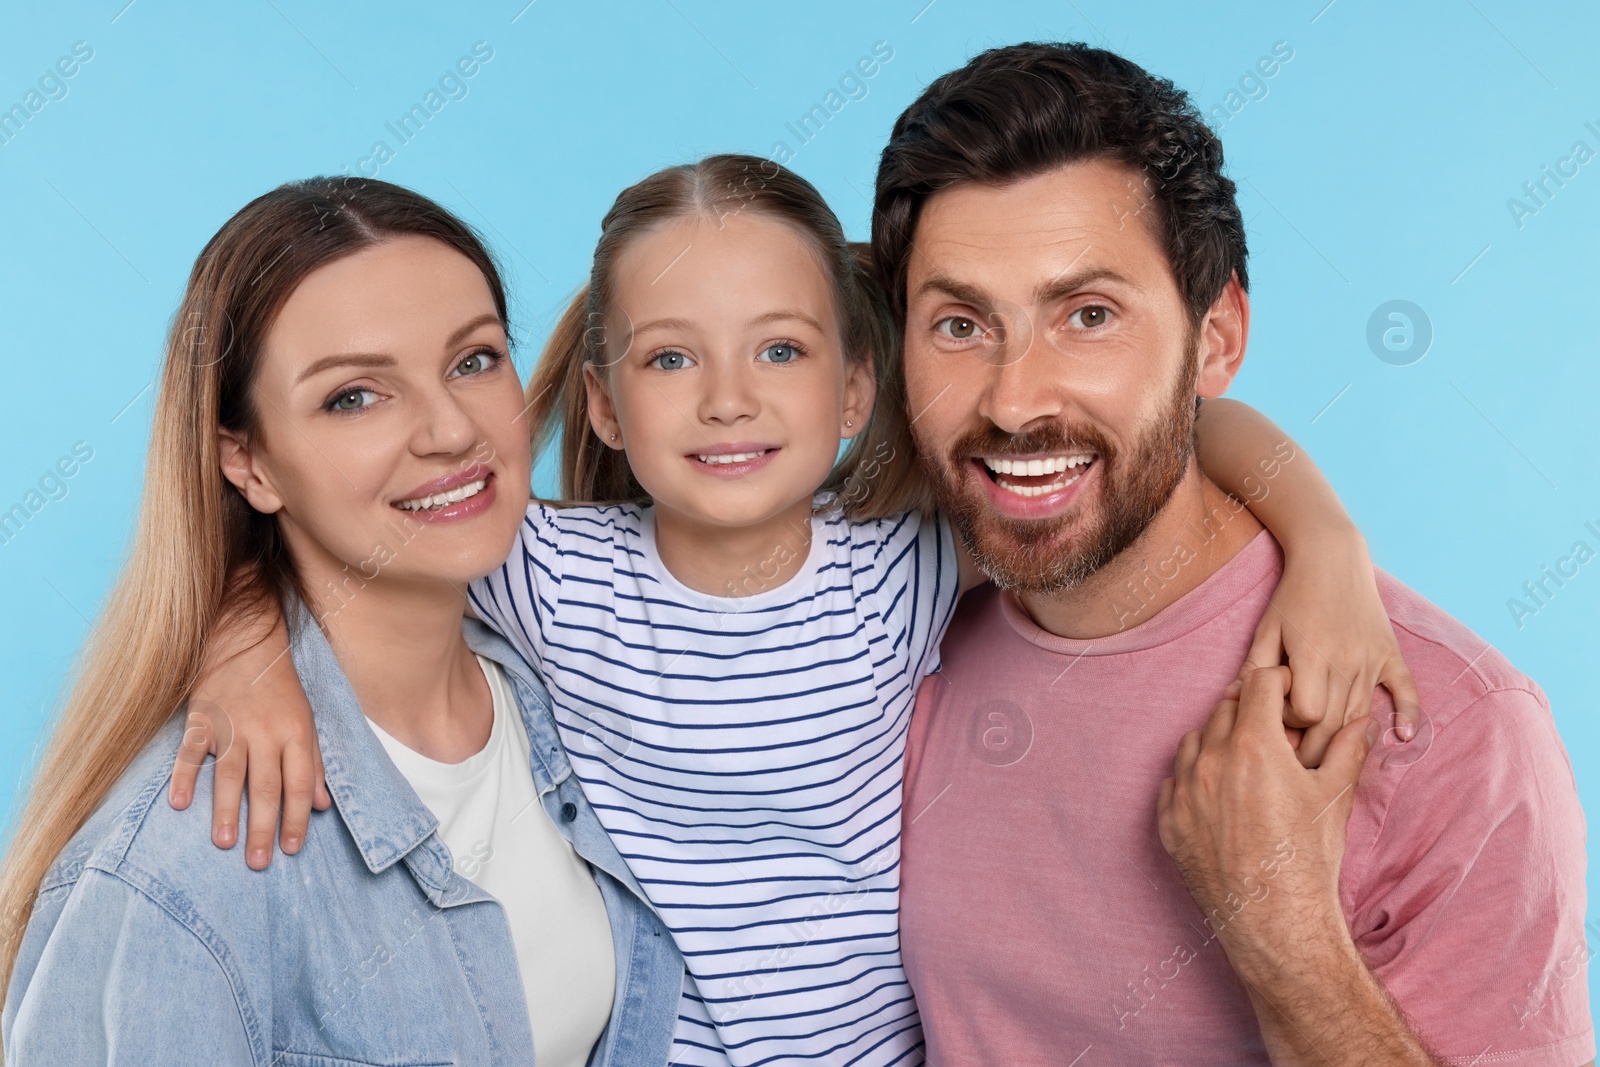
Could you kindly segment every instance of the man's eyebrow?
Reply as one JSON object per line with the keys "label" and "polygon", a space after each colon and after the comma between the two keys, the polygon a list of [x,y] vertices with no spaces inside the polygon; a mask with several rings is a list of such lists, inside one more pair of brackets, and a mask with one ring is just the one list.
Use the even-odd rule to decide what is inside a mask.
{"label": "man's eyebrow", "polygon": [[[350,352],[331,355],[320,358],[309,365],[297,378],[295,384],[299,384],[310,378],[327,370],[341,367],[384,368],[394,367],[398,363],[393,356],[381,353]],[[462,325],[447,338],[444,345],[446,349],[453,348],[474,331],[486,325],[501,325],[499,314],[485,313]]]}
{"label": "man's eyebrow", "polygon": [[914,302],[928,294],[939,294],[957,301],[975,306],[986,306],[990,301],[982,290],[977,287],[957,280],[943,274],[935,273],[924,279],[909,297],[909,302]]}
{"label": "man's eyebrow", "polygon": [[1088,286],[1100,282],[1111,282],[1129,287],[1135,290],[1140,290],[1139,286],[1123,275],[1108,268],[1089,268],[1073,274],[1064,275],[1039,288],[1036,292],[1036,303],[1044,304],[1071,294]]}

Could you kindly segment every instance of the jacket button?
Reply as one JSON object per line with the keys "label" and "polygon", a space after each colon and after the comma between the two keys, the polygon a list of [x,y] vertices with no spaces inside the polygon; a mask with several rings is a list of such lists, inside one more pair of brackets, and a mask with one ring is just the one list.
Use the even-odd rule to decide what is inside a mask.
{"label": "jacket button", "polygon": [[570,801],[563,803],[561,810],[561,815],[564,821],[571,822],[575,820],[578,810],[576,805]]}

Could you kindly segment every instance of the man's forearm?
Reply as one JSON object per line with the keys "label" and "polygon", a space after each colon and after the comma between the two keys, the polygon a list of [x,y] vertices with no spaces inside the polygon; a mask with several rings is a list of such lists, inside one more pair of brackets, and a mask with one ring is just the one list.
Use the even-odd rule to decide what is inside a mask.
{"label": "man's forearm", "polygon": [[1433,1057],[1403,1018],[1400,1011],[1345,935],[1342,943],[1294,961],[1291,966],[1250,976],[1240,973],[1256,1013],[1265,1046],[1275,1067],[1438,1067],[1440,1061]]}

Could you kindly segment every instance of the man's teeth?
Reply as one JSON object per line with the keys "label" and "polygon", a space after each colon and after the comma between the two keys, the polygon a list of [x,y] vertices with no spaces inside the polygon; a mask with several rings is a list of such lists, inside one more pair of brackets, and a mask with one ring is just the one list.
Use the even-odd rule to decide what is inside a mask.
{"label": "man's teeth", "polygon": [[1075,455],[1063,455],[1025,460],[1000,457],[986,458],[982,461],[994,474],[1025,476],[1041,476],[1054,473],[1063,473],[1072,468],[1089,465],[1093,458],[1092,454],[1077,454]]}
{"label": "man's teeth", "polygon": [[[1059,491],[1075,483],[1082,475],[1080,468],[1086,467],[1094,458],[1092,454],[1063,455],[1032,459],[986,458],[982,461],[992,473],[996,484],[1011,493],[1025,497],[1035,497]],[[1078,471],[1069,477],[1060,477],[1046,484],[1022,485],[1009,481],[1006,476],[1019,477],[1041,477],[1054,474],[1063,475],[1070,471]]]}
{"label": "man's teeth", "polygon": [[763,451],[721,454],[703,454],[696,457],[700,462],[715,465],[722,465],[740,463],[756,459],[766,454],[768,450]]}
{"label": "man's teeth", "polygon": [[397,502],[397,506],[405,510],[415,511],[437,509],[473,497],[483,490],[486,484],[486,478],[440,493],[421,498]]}

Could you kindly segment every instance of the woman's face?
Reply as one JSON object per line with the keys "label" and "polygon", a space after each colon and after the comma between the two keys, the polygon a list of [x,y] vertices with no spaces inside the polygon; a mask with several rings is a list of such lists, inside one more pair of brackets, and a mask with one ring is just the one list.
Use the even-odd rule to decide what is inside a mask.
{"label": "woman's face", "polygon": [[258,427],[248,440],[222,432],[223,471],[258,511],[276,515],[309,594],[341,605],[370,582],[468,582],[503,564],[529,500],[530,454],[520,383],[508,355],[506,333],[483,275],[469,259],[435,239],[402,236],[334,261],[308,274],[288,299],[266,337],[252,393]]}

